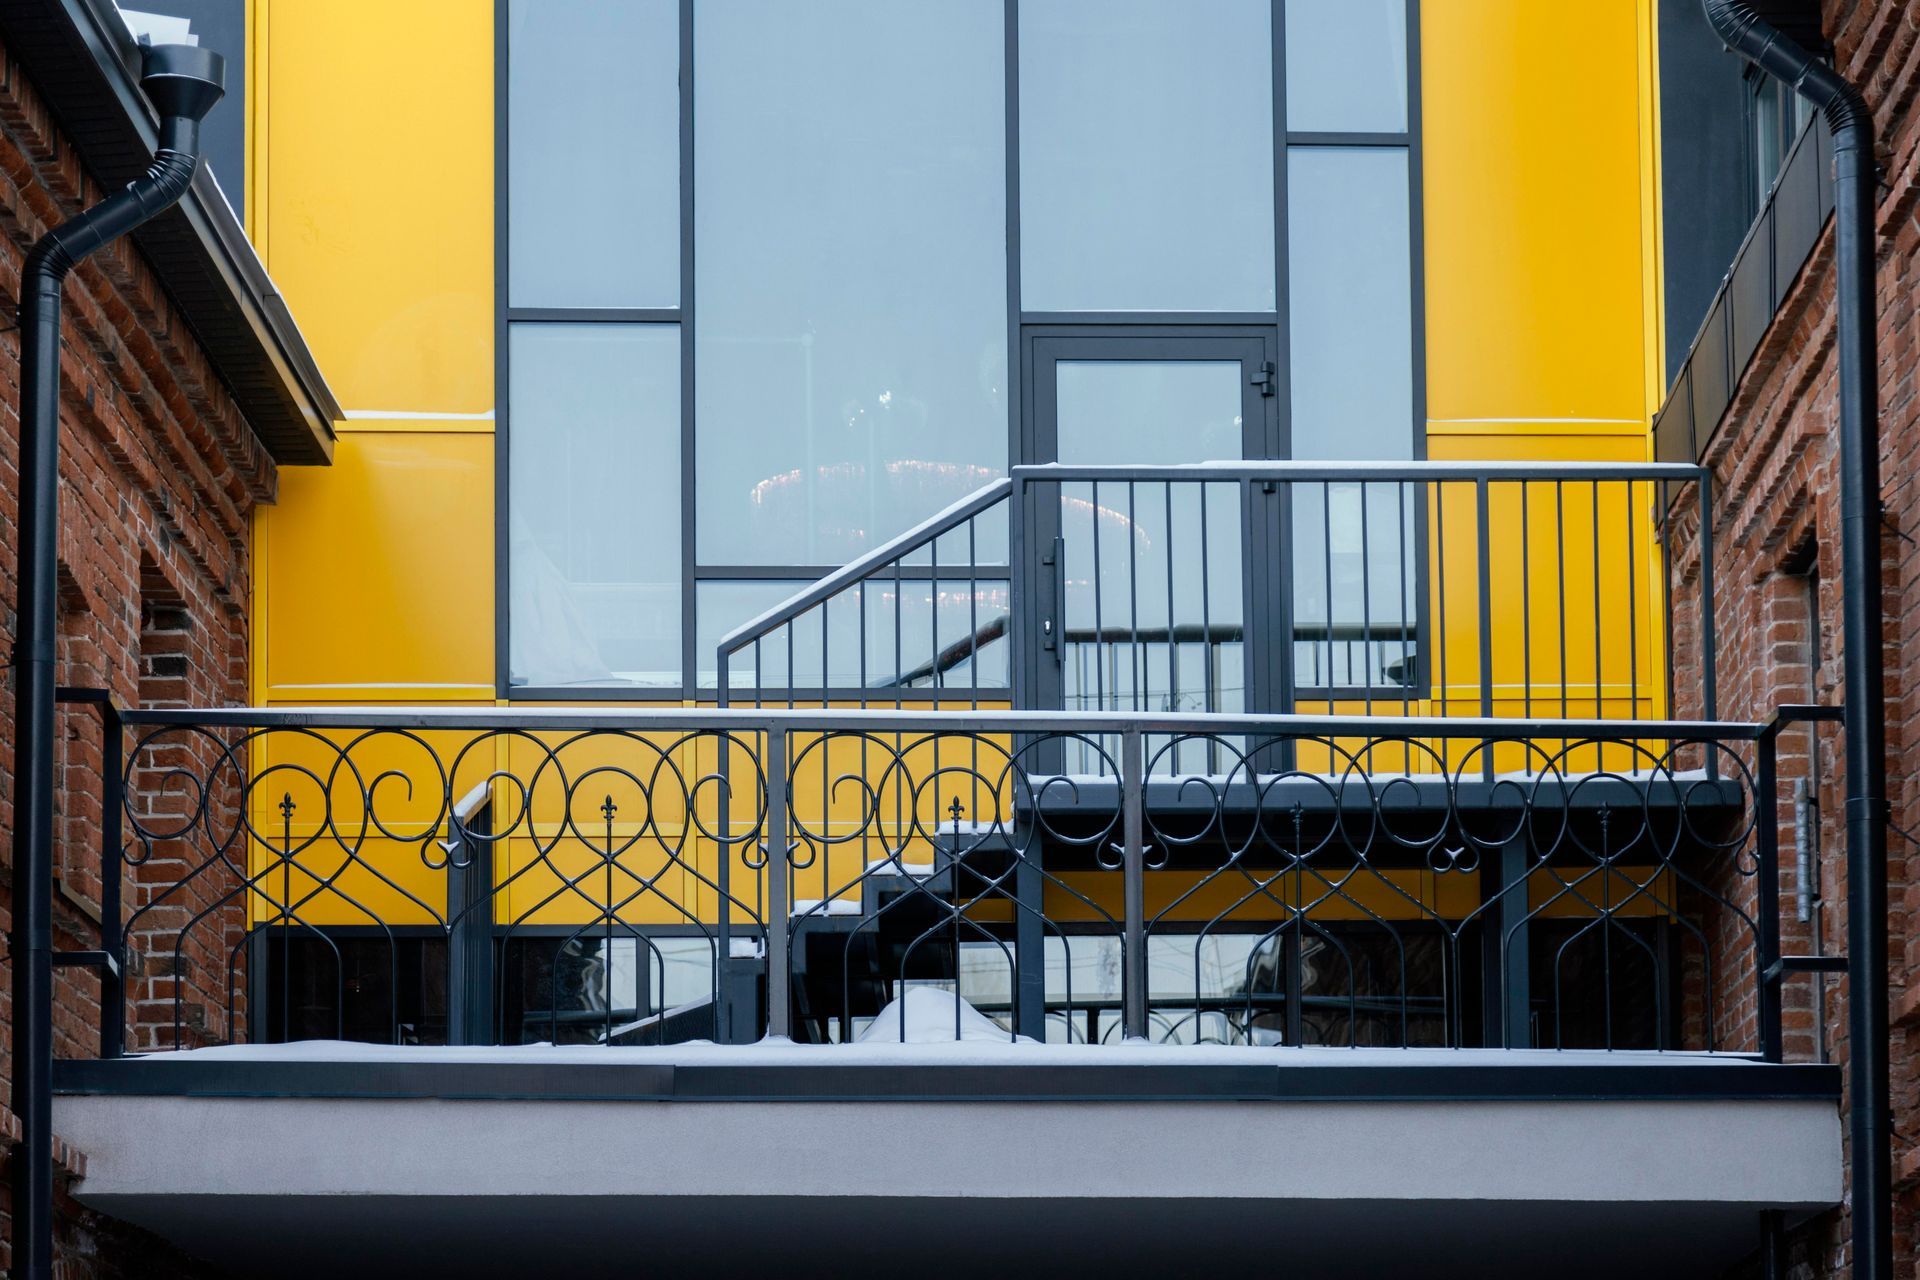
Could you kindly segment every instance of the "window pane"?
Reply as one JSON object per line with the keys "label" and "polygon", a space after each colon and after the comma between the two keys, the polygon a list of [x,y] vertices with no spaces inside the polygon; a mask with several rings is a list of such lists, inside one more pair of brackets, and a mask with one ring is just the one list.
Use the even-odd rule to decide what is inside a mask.
{"label": "window pane", "polygon": [[1401,132],[1407,129],[1407,94],[1405,0],[1286,0],[1287,127],[1291,131],[1324,132]]}
{"label": "window pane", "polygon": [[[1078,709],[1177,711],[1238,710],[1243,690],[1241,583],[1241,509],[1237,485],[1143,481],[1060,485],[1060,521],[1066,601],[1060,646],[1066,705]],[[1237,360],[1062,360],[1056,363],[1058,457],[1066,463],[1181,464],[1242,458],[1242,363]]]}
{"label": "window pane", "polygon": [[[1345,460],[1407,459],[1413,455],[1411,283],[1406,152],[1396,149],[1295,148],[1289,158],[1293,456],[1300,459]],[[1397,697],[1414,676],[1411,625],[1418,592],[1413,495],[1394,484],[1300,487],[1294,493],[1295,678],[1302,687],[1363,686]]]}
{"label": "window pane", "polygon": [[510,329],[512,391],[509,423],[512,683],[545,686],[608,684],[672,687],[680,683],[680,389],[677,325],[521,324]]}
{"label": "window pane", "polygon": [[1289,152],[1292,456],[1301,459],[1403,459],[1411,456],[1413,429],[1410,234],[1407,155],[1401,148],[1301,148]]}
{"label": "window pane", "polygon": [[1023,310],[1271,310],[1275,307],[1272,139],[1271,17],[1267,0],[1221,0],[1198,6],[1187,0],[1024,0],[1020,7],[1021,255]]}
{"label": "window pane", "polygon": [[1000,5],[961,0],[900,4],[895,0],[738,0],[697,9],[697,263],[698,551],[707,564],[843,563],[1004,473],[1007,447],[1003,46]]}
{"label": "window pane", "polygon": [[679,130],[677,5],[674,0],[511,0],[509,10],[509,296],[512,306],[671,307],[679,306]]}
{"label": "window pane", "polygon": [[1063,463],[1154,465],[1241,459],[1243,453],[1241,367],[1239,360],[1064,360],[1057,362],[1057,457]]}

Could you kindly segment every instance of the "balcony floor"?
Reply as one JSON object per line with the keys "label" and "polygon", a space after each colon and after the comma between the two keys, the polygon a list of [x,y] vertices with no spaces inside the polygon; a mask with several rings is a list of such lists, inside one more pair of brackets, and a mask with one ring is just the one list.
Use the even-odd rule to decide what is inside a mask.
{"label": "balcony floor", "polygon": [[628,1275],[637,1265],[699,1267],[707,1274],[1089,1274],[1218,1275],[1222,1267],[1284,1267],[1286,1276],[1713,1276],[1756,1248],[1761,1210],[1806,1215],[1836,1203],[1842,1190],[1837,1078],[1831,1067],[1775,1067],[1735,1056],[1617,1052],[964,1044],[441,1049],[295,1043],[60,1065],[54,1125],[89,1158],[79,1198],[244,1274]]}

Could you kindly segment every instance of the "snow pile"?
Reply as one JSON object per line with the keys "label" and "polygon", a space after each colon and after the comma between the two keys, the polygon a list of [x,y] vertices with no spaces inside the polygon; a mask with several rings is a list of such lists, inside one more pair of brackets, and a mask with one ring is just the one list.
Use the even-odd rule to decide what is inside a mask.
{"label": "snow pile", "polygon": [[909,986],[899,998],[885,1006],[871,1024],[856,1036],[855,1044],[952,1043],[959,1041],[996,1041],[1006,1045],[1014,1040],[1008,1031],[953,992],[933,987]]}

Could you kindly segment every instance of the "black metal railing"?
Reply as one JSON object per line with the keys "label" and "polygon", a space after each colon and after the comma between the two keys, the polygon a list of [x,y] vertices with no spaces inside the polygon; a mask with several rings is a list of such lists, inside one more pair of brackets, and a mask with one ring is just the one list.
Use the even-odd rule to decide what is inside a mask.
{"label": "black metal railing", "polygon": [[[113,902],[97,963],[110,976],[101,1052],[316,1037],[426,1043],[751,1041],[767,1033],[817,1041],[975,1037],[1302,1045],[1716,1049],[1780,1056],[1780,983],[1827,960],[1781,955],[1775,742],[1780,724],[980,712],[511,709],[114,710],[100,702],[124,765],[101,778],[102,812],[121,816],[106,868]],[[1099,760],[1096,772],[1062,772],[1068,759]]]}
{"label": "black metal railing", "polygon": [[1676,628],[1671,548],[1659,520],[1689,488],[1699,509],[1700,562],[1710,565],[1711,485],[1700,467],[1679,464],[1271,463],[1170,466],[1024,466],[727,634],[715,650],[719,703],[992,706],[1145,712],[1314,711],[1407,716],[1504,715],[1629,719],[1669,713],[1677,702],[1715,714],[1713,589],[1706,579]]}

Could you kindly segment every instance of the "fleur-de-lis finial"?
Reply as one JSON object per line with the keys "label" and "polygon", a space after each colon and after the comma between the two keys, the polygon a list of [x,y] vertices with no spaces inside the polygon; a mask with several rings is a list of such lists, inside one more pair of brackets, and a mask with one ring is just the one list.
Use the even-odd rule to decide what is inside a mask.
{"label": "fleur-de-lis finial", "polygon": [[964,810],[961,801],[956,794],[947,809],[957,830]]}
{"label": "fleur-de-lis finial", "polygon": [[605,796],[601,808],[601,812],[604,820],[611,823],[617,813],[617,806],[609,793]]}
{"label": "fleur-de-lis finial", "polygon": [[283,819],[290,819],[297,807],[291,796],[290,791],[283,793],[283,797],[278,807]]}

